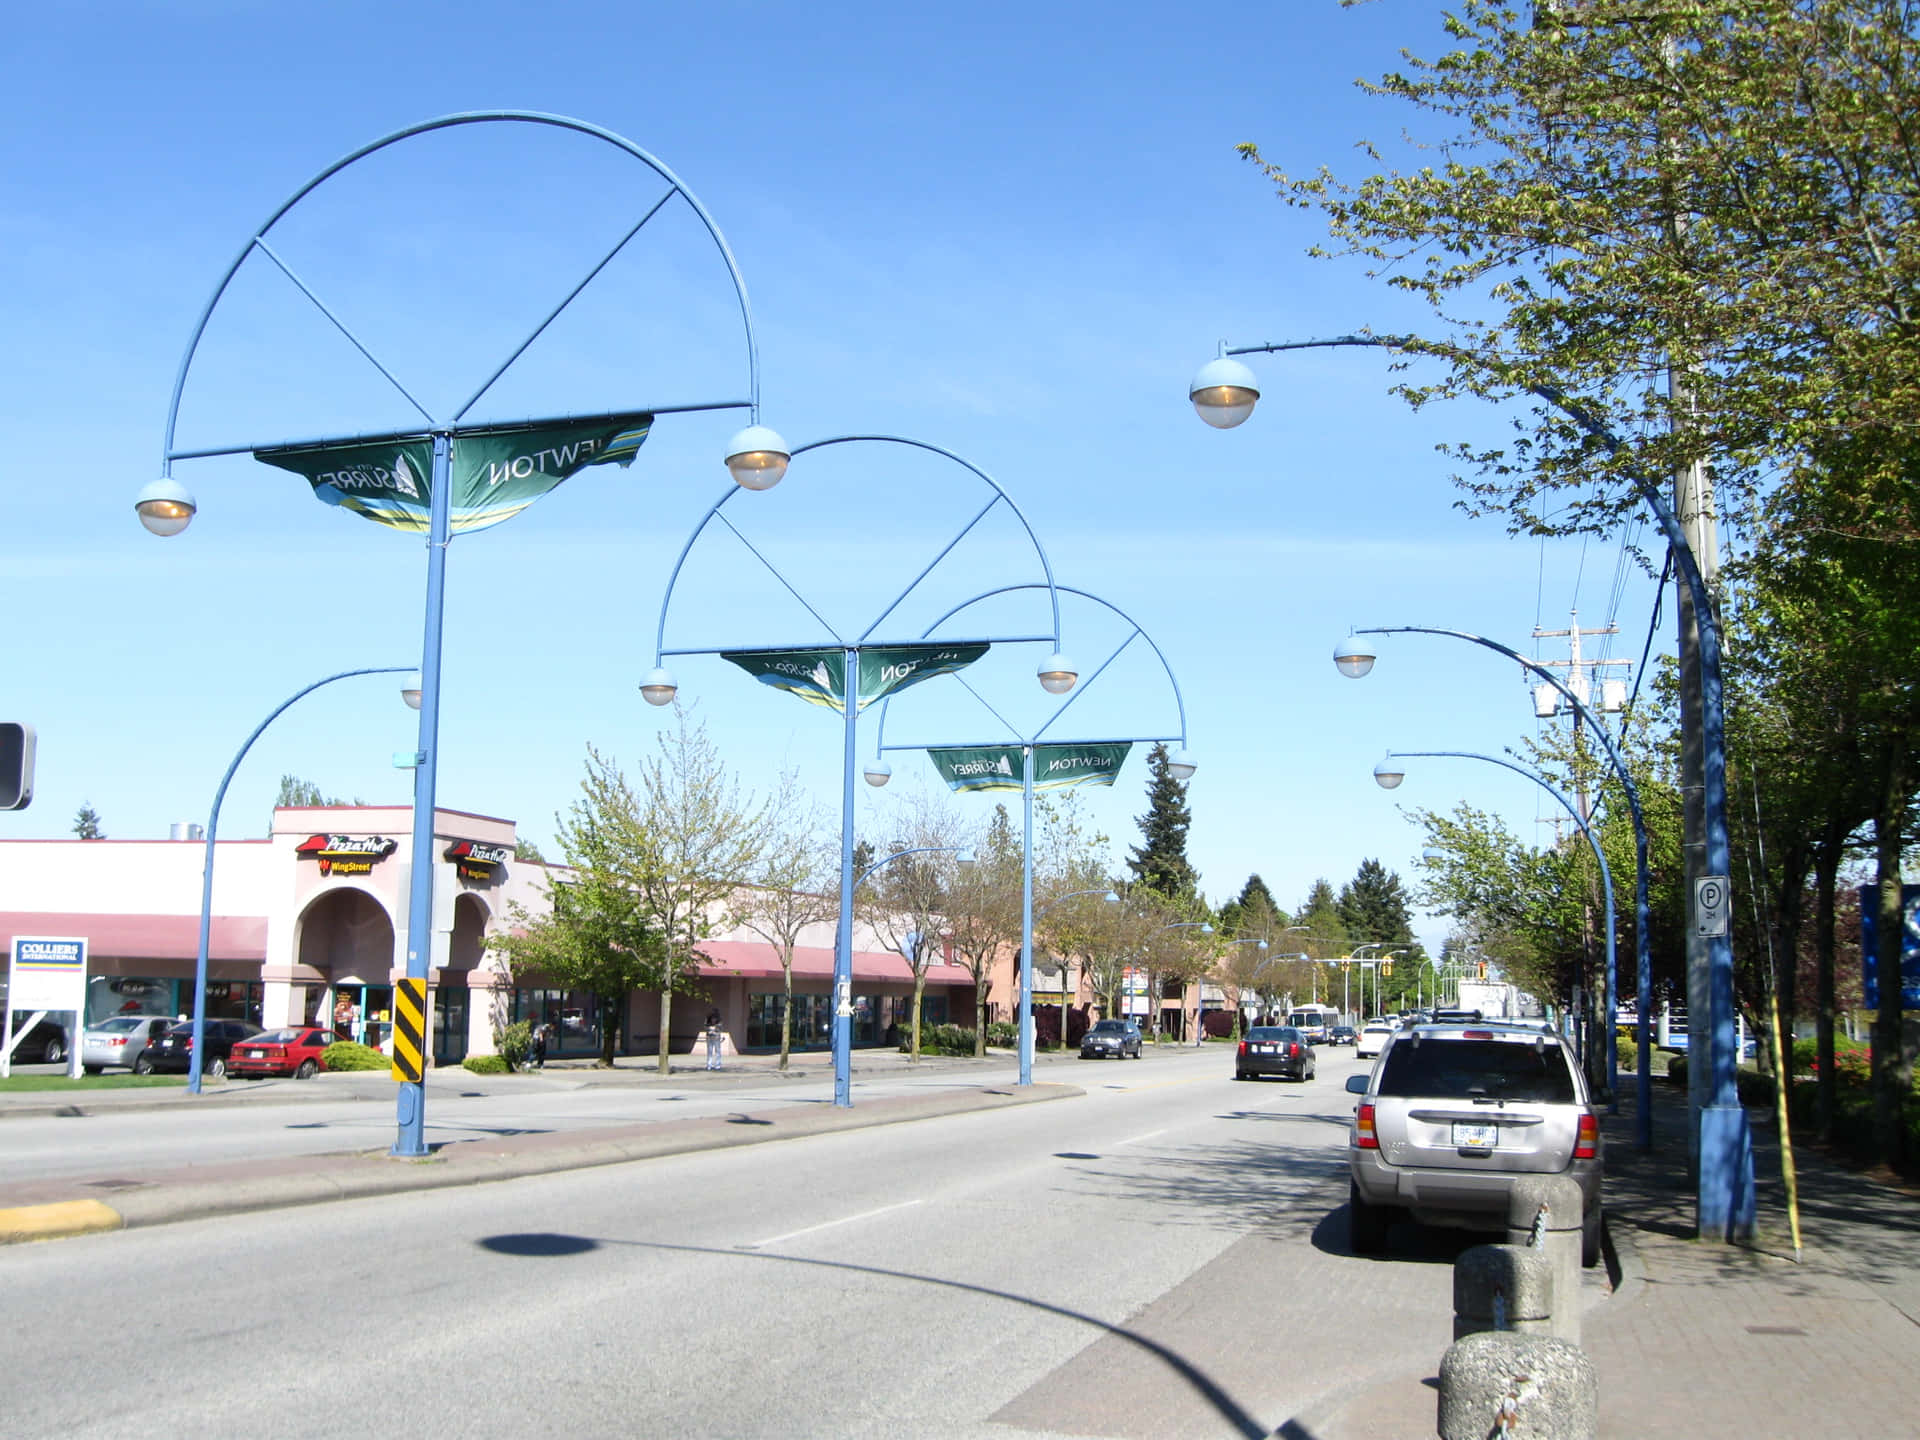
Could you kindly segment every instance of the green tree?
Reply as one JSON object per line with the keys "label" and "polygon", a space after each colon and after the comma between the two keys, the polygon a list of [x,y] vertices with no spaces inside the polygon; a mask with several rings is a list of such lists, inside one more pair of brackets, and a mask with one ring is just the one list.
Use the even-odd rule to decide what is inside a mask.
{"label": "green tree", "polygon": [[943,955],[948,918],[959,868],[956,852],[967,844],[965,828],[951,808],[922,794],[902,801],[888,855],[907,850],[925,851],[891,860],[875,869],[855,901],[860,914],[907,962],[914,978],[909,1055],[916,1063],[920,1055],[924,993],[928,968]]}
{"label": "green tree", "polygon": [[1411,914],[1406,891],[1398,875],[1385,869],[1376,859],[1364,859],[1353,877],[1342,887],[1336,905],[1344,930],[1355,942],[1412,943]]}
{"label": "green tree", "polygon": [[1186,841],[1191,822],[1186,783],[1172,775],[1170,757],[1165,743],[1158,743],[1149,752],[1148,810],[1137,820],[1142,834],[1141,844],[1133,848],[1128,864],[1135,879],[1171,903],[1183,904],[1195,895],[1198,877],[1186,855]]}
{"label": "green tree", "polygon": [[72,834],[83,840],[94,840],[107,838],[101,824],[99,816],[89,802],[82,805],[76,815],[72,827]]}
{"label": "green tree", "polygon": [[1014,835],[1005,805],[997,806],[984,836],[974,842],[975,864],[954,868],[947,900],[946,932],[954,959],[967,970],[973,981],[975,1000],[975,1055],[984,1056],[992,965],[1002,954],[1019,946],[1022,927],[1023,858],[1020,840]]}
{"label": "green tree", "polygon": [[773,946],[783,970],[783,1004],[781,1014],[779,1069],[789,1069],[793,1004],[793,955],[806,928],[837,917],[837,848],[828,840],[820,814],[800,789],[791,772],[782,776],[781,787],[768,811],[768,825],[758,862],[747,885],[733,892],[733,920]]}
{"label": "green tree", "polygon": [[515,842],[514,859],[537,864],[545,864],[545,858],[536,842],[529,838],[517,837]]}

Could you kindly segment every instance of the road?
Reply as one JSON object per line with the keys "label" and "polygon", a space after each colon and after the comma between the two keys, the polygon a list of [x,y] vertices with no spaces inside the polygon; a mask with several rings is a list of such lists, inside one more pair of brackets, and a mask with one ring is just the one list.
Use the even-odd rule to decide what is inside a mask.
{"label": "road", "polygon": [[178,1430],[314,1436],[396,1428],[423,1438],[535,1430],[579,1435],[1260,1437],[1342,1394],[1393,1375],[1430,1375],[1451,1336],[1451,1252],[1370,1263],[1345,1253],[1344,1077],[1357,1063],[1325,1049],[1316,1082],[1235,1084],[1222,1047],[1053,1070],[1088,1093],[1066,1101],[459,1189],[270,1212],[0,1250],[0,1283],[14,1321],[0,1340],[0,1372],[17,1378],[0,1413],[0,1434],[84,1437],[155,1431],[156,1406],[178,1407]]}

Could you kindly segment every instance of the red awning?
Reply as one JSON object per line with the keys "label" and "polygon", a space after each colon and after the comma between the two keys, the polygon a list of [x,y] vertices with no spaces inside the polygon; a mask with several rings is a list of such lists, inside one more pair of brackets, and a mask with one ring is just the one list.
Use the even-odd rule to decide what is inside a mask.
{"label": "red awning", "polygon": [[[776,948],[764,942],[708,941],[697,946],[710,960],[697,968],[703,978],[781,979],[783,972]],[[905,959],[896,952],[868,952],[855,950],[850,958],[855,982],[912,984],[913,974]],[[793,959],[793,975],[796,982],[831,984],[834,971],[834,951],[818,947],[796,947]],[[962,966],[935,962],[927,967],[926,978],[929,985],[973,985],[973,976]]]}
{"label": "red awning", "polygon": [[[0,935],[9,939],[15,935],[78,937],[87,939],[89,957],[194,961],[198,953],[198,915],[115,914],[44,912],[0,912]],[[213,916],[210,921],[209,956],[210,960],[265,961],[267,917]]]}

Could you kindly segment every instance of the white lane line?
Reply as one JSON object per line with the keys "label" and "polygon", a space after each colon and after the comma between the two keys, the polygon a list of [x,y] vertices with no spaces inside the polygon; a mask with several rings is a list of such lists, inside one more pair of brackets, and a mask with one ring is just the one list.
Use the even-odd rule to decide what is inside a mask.
{"label": "white lane line", "polygon": [[1153,1139],[1166,1133],[1165,1128],[1117,1142],[1115,1147],[1139,1143]]}
{"label": "white lane line", "polygon": [[922,1199],[914,1199],[827,1222],[735,1247],[744,1250],[764,1248],[816,1232],[859,1221],[924,1203]]}

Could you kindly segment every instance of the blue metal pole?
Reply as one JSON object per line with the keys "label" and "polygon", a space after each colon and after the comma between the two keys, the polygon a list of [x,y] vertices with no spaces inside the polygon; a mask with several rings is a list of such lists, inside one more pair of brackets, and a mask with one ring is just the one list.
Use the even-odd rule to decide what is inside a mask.
{"label": "blue metal pole", "polygon": [[217,826],[225,794],[238,767],[254,742],[279,715],[310,692],[336,681],[366,674],[409,673],[412,667],[373,667],[336,673],[306,686],[282,702],[248,735],[222,776],[213,799],[206,828],[201,903],[199,919],[188,1093],[202,1093],[202,1064],[206,990],[210,945],[210,923]]}
{"label": "blue metal pole", "polygon": [[[437,763],[446,552],[450,534],[451,484],[451,438],[443,430],[433,436],[430,525],[427,544],[428,571],[421,672],[421,705],[415,775],[409,904],[407,919],[407,978],[426,980],[432,963],[432,914]],[[389,1154],[396,1158],[425,1158],[430,1152],[424,1141],[424,1082],[400,1082],[396,1102],[397,1136]]]}
{"label": "blue metal pole", "polygon": [[859,651],[851,646],[843,649],[844,685],[843,803],[840,910],[835,957],[832,1032],[835,1083],[834,1106],[850,1109],[851,942],[854,911],[855,786],[859,676]]}
{"label": "blue metal pole", "polygon": [[1023,746],[1022,780],[1023,800],[1023,852],[1022,939],[1019,973],[1019,1072],[1018,1085],[1031,1086],[1034,1043],[1032,1000],[1033,891],[1033,844],[1034,746]]}

